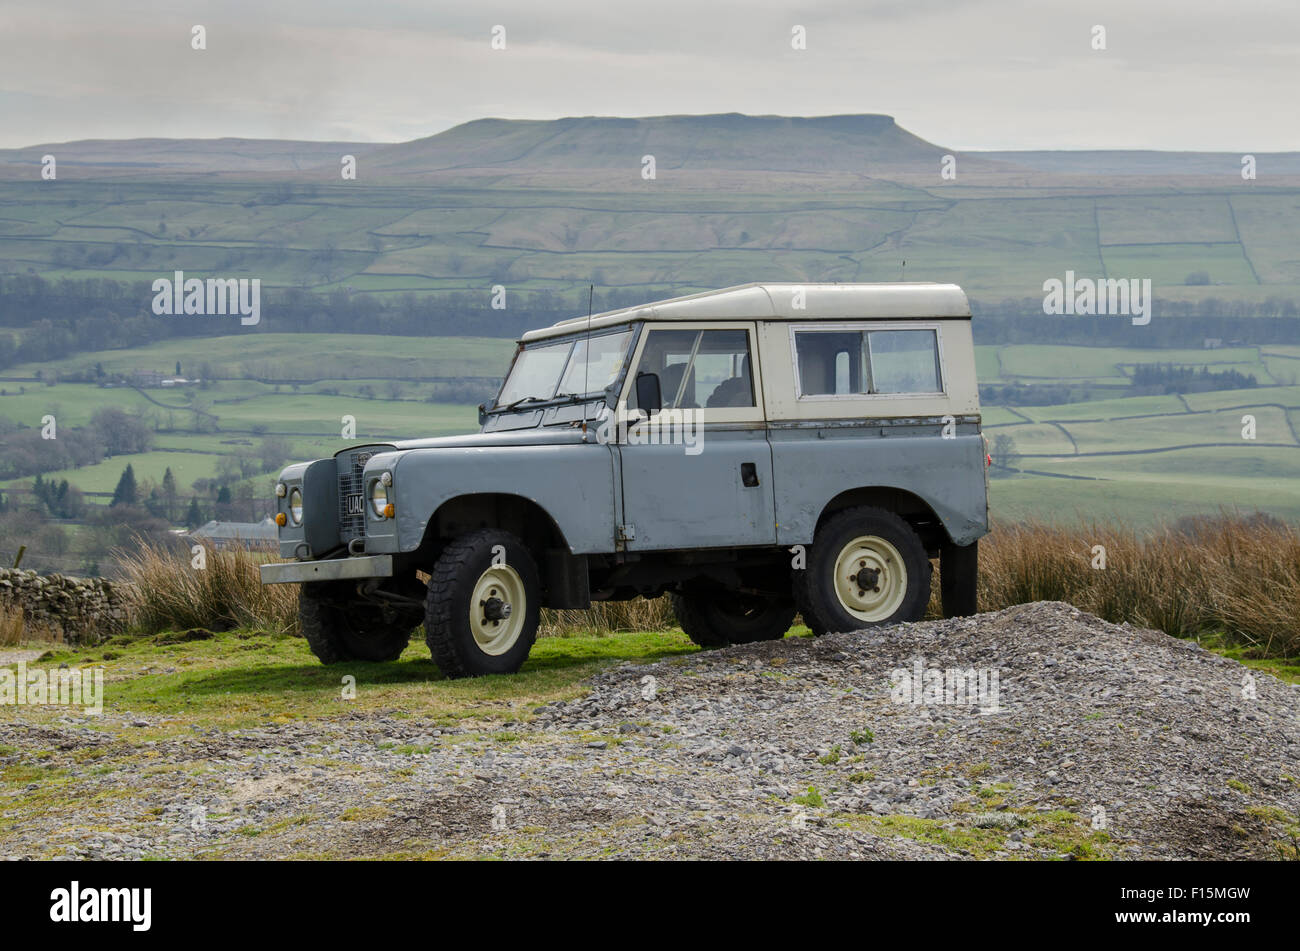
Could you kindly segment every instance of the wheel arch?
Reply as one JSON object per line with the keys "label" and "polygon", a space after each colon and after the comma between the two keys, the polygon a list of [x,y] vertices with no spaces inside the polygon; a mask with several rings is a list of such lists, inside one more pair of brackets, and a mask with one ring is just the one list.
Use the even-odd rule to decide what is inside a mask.
{"label": "wheel arch", "polygon": [[819,513],[816,524],[817,531],[834,515],[846,509],[861,506],[872,506],[897,514],[911,525],[921,539],[928,553],[934,557],[942,545],[951,542],[951,536],[942,518],[928,501],[918,494],[896,486],[877,485],[856,487],[842,491],[827,502]]}
{"label": "wheel arch", "polygon": [[540,563],[546,550],[560,548],[567,552],[572,550],[556,520],[536,501],[516,494],[491,492],[459,495],[443,502],[428,519],[420,544],[414,553],[419,561],[432,560],[449,540],[470,531],[483,528],[494,528],[508,531],[517,536]]}

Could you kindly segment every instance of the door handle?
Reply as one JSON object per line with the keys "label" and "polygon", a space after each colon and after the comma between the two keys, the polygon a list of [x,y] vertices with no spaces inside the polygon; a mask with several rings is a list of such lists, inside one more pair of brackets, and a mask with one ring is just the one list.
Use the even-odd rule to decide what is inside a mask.
{"label": "door handle", "polygon": [[755,463],[751,462],[746,462],[741,464],[741,469],[742,483],[744,487],[756,487],[760,484],[756,469]]}

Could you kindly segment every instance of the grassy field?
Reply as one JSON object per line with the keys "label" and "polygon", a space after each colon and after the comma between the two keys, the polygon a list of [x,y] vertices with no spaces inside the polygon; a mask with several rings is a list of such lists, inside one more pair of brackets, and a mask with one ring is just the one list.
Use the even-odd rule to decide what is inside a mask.
{"label": "grassy field", "polygon": [[[1293,250],[1300,191],[1289,178],[1273,183],[1266,193],[1234,183],[1166,176],[1157,190],[1144,178],[1095,175],[1084,194],[1074,177],[1038,173],[989,175],[968,164],[957,182],[937,176],[940,148],[925,143],[846,143],[807,129],[790,138],[773,138],[771,129],[670,131],[662,147],[678,157],[654,182],[642,181],[630,156],[643,154],[646,142],[621,140],[618,129],[573,141],[574,129],[541,134],[523,155],[504,125],[498,139],[481,139],[469,150],[455,145],[456,131],[375,157],[380,173],[347,184],[317,168],[246,181],[167,170],[148,180],[104,168],[62,178],[54,188],[0,175],[0,271],[144,281],[180,268],[190,273],[258,277],[267,285],[381,294],[483,289],[500,281],[515,290],[546,288],[574,296],[592,280],[600,287],[644,289],[646,299],[749,280],[874,281],[899,279],[905,259],[908,279],[955,281],[983,300],[1040,296],[1043,279],[1072,270],[1081,275],[1151,277],[1159,295],[1181,299],[1259,300],[1269,296],[1300,298],[1300,272]],[[1211,284],[1188,285],[1189,273],[1208,272]],[[703,136],[740,147],[705,148]],[[602,153],[590,170],[573,160]],[[472,171],[479,164],[500,168],[488,177]]]}
{"label": "grassy field", "polygon": [[[415,638],[399,660],[386,664],[348,663],[325,667],[311,654],[302,638],[243,629],[188,639],[173,632],[145,638],[118,637],[91,648],[53,647],[40,662],[40,666],[103,666],[107,683],[105,712],[158,714],[161,720],[140,737],[161,740],[199,728],[242,729],[273,722],[338,715],[340,679],[351,674],[360,686],[348,710],[403,716],[402,711],[414,711],[448,725],[478,720],[488,730],[526,717],[539,705],[580,695],[583,681],[601,668],[626,661],[650,661],[699,651],[678,628],[657,631],[540,638],[520,674],[449,681],[439,673],[422,641]],[[1245,658],[1241,648],[1214,647],[1220,652],[1291,682],[1300,682],[1297,660]],[[801,626],[787,636],[811,636]]]}
{"label": "grassy field", "polygon": [[[1289,519],[1300,519],[1300,385],[1278,385],[1176,396],[1123,396],[1134,363],[1167,362],[1216,370],[1233,367],[1273,385],[1269,360],[1300,368],[1300,347],[1160,351],[1116,348],[1005,346],[976,348],[981,383],[1072,381],[1079,385],[1112,384],[1104,399],[1044,406],[984,407],[986,433],[1014,438],[1021,474],[992,479],[991,507],[995,516],[1009,518],[1117,514],[1147,525],[1164,517],[1229,508],[1258,509]],[[53,474],[92,492],[111,492],[128,460],[139,476],[157,480],[171,466],[183,491],[196,479],[215,476],[220,457],[255,450],[267,434],[287,438],[295,458],[317,458],[355,441],[410,438],[472,431],[477,427],[473,406],[427,401],[436,384],[403,376],[499,375],[510,356],[511,341],[491,338],[424,338],[313,334],[259,334],[250,342],[239,336],[207,339],[199,351],[218,377],[209,388],[159,389],[103,388],[90,384],[0,382],[0,415],[32,427],[52,413],[63,427],[85,425],[96,410],[110,404],[144,416],[157,428],[153,452]],[[100,363],[106,371],[147,370],[169,372],[193,359],[194,343],[173,341],[133,350],[99,352],[41,367],[16,367],[5,376],[82,371]],[[356,417],[356,440],[341,438],[343,416]],[[1255,417],[1255,440],[1242,439],[1243,415]],[[28,487],[31,479],[11,479],[5,487]],[[249,374],[286,382],[261,382]],[[317,376],[315,383],[288,383]]]}
{"label": "grassy field", "polygon": [[107,373],[152,370],[173,374],[176,362],[182,365],[182,376],[197,377],[205,364],[220,369],[218,375],[228,380],[246,377],[279,380],[347,381],[351,380],[468,377],[500,378],[508,367],[514,348],[513,341],[498,337],[413,337],[352,334],[276,333],[254,333],[192,339],[172,339],[145,347],[81,354],[60,360],[13,366],[0,373],[0,377],[33,377],[38,371],[53,374],[92,370],[98,363]]}
{"label": "grassy field", "polygon": [[[268,722],[332,716],[338,711],[340,678],[352,675],[360,686],[354,705],[362,711],[414,710],[447,724],[474,719],[492,725],[527,718],[533,706],[578,693],[580,682],[601,667],[622,661],[668,657],[698,650],[681,632],[665,598],[598,606],[590,612],[547,612],[543,631],[520,675],[447,681],[433,665],[418,630],[402,656],[392,663],[321,666],[295,633],[296,599],[292,588],[264,588],[257,583],[258,555],[231,551],[211,553],[207,572],[192,572],[186,555],[153,550],[133,557],[130,575],[140,593],[129,631],[94,646],[73,647],[27,639],[0,640],[0,650],[27,642],[46,652],[40,664],[101,665],[106,669],[108,712],[158,713],[158,738],[169,737],[168,717],[184,715],[174,728],[242,728]],[[1243,522],[1222,522],[1191,535],[1138,533],[1109,520],[1100,524],[1001,526],[981,547],[980,609],[987,611],[1037,600],[1066,600],[1110,620],[1163,629],[1291,681],[1300,682],[1294,621],[1298,536],[1293,528],[1259,528]],[[1090,565],[1093,544],[1104,543],[1110,561],[1103,572]],[[927,617],[940,616],[936,584]],[[807,628],[797,623],[787,636],[809,637]],[[1229,553],[1235,567],[1223,571]]]}
{"label": "grassy field", "polygon": [[[993,472],[990,506],[995,518],[1061,520],[1082,517],[1116,517],[1146,526],[1162,519],[1219,510],[1264,511],[1281,518],[1300,521],[1300,385],[1291,385],[1287,372],[1300,369],[1300,345],[1201,350],[1151,350],[1104,347],[983,346],[976,349],[981,383],[1070,383],[1090,387],[1105,398],[1046,406],[985,406],[985,429],[991,439],[1003,433],[1014,439],[1019,473]],[[171,341],[131,350],[97,352],[45,365],[11,368],[0,382],[0,415],[30,427],[51,413],[62,427],[85,425],[97,409],[112,404],[141,415],[157,429],[152,452],[51,474],[93,493],[111,493],[128,461],[140,478],[158,481],[170,466],[184,494],[195,479],[215,477],[221,458],[255,451],[267,434],[287,439],[295,459],[327,456],[349,443],[469,432],[477,427],[473,406],[428,401],[438,384],[409,377],[499,376],[510,357],[511,341],[493,338],[432,338],[313,334],[256,334],[251,340],[239,335],[194,341]],[[1176,396],[1125,396],[1134,364],[1160,362],[1220,370],[1230,367],[1257,376],[1260,387]],[[90,384],[15,382],[14,377],[81,372],[100,364],[105,372],[146,370],[195,373],[196,352],[215,377],[208,388],[156,389],[104,388]],[[356,417],[356,440],[341,437],[343,416]],[[1255,439],[1241,437],[1245,415],[1255,418]],[[30,476],[5,482],[0,488],[28,488]],[[270,475],[257,480],[255,492],[269,492]]]}
{"label": "grassy field", "polygon": [[1225,348],[1214,350],[1168,349],[1155,350],[1131,348],[1028,345],[1011,345],[994,348],[978,348],[996,353],[995,363],[986,355],[978,366],[981,382],[1050,382],[1072,380],[1099,383],[1127,383],[1131,375],[1130,368],[1137,363],[1170,363],[1210,367],[1216,370],[1234,369],[1255,374],[1259,384],[1275,382],[1268,376],[1259,348]]}
{"label": "grassy field", "polygon": [[[1141,524],[1221,508],[1266,512],[1287,520],[1300,520],[1300,386],[1262,386],[1254,388],[1191,394],[1110,398],[1058,405],[997,408],[985,418],[990,439],[1002,433],[1014,439],[1022,474],[992,480],[991,509],[1000,517],[1058,519],[1118,517]],[[1129,351],[1110,349],[1001,347],[1000,360],[1014,366],[1079,367],[1105,376],[1134,362],[1168,362],[1221,370],[1220,359],[1265,381],[1258,351]],[[1254,418],[1254,438],[1243,436],[1246,415]]]}
{"label": "grassy field", "polygon": [[[163,407],[131,388],[103,389],[90,384],[62,384],[52,387],[29,387],[23,395],[0,395],[0,416],[38,427],[43,415],[54,414],[60,426],[85,426],[96,410],[112,404],[144,416],[158,428],[153,452],[106,459],[98,464],[52,473],[52,478],[66,479],[89,492],[111,491],[128,461],[138,476],[159,479],[169,466],[185,489],[196,479],[214,477],[221,456],[255,449],[266,435],[283,435],[298,457],[317,458],[361,441],[399,439],[467,432],[477,427],[475,408],[470,406],[419,401],[325,395],[266,384],[240,384],[241,395],[228,399],[222,386],[206,391],[186,391],[197,396],[192,405],[184,402],[179,392],[153,389],[142,392],[169,404]],[[344,416],[355,418],[355,438],[342,437]],[[31,476],[0,483],[0,487],[30,486]],[[218,427],[214,432],[193,432],[196,423]]]}
{"label": "grassy field", "polygon": [[1019,476],[1008,479],[994,479],[990,486],[990,509],[998,518],[1009,521],[1036,520],[1064,524],[1093,519],[1150,528],[1163,520],[1198,515],[1215,514],[1222,510],[1247,514],[1260,511],[1294,523],[1300,521],[1300,492],[1284,483],[1266,476],[1240,482],[1216,475],[1200,481],[1180,477],[1189,465],[1196,466],[1200,459],[1184,456],[1181,469],[1172,459],[1169,472],[1149,474],[1104,470],[1092,480],[1066,479],[1056,476]]}

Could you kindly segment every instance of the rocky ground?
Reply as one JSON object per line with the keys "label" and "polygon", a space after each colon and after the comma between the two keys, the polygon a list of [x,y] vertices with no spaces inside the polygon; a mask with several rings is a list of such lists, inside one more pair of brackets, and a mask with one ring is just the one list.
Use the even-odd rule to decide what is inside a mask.
{"label": "rocky ground", "polygon": [[[37,718],[18,708],[0,709],[0,763],[10,781],[0,788],[0,853],[8,858],[368,857],[883,858],[1295,858],[1300,828],[1300,689],[1161,633],[1113,625],[1062,604],[1039,603],[970,618],[760,644],[608,669],[591,680],[587,696],[542,707],[520,723],[447,727],[418,717],[352,713],[249,730],[191,729],[166,739],[138,741],[159,718],[117,713]],[[985,673],[984,690],[973,703],[941,701],[923,673],[953,668]],[[42,782],[14,783],[15,766],[67,767],[61,796],[39,809]],[[923,671],[915,689],[896,673]]]}

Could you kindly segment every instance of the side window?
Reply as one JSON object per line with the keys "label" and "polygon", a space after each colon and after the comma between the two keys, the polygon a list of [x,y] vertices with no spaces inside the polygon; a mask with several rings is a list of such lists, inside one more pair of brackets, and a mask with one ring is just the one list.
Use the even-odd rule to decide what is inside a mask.
{"label": "side window", "polygon": [[[748,331],[744,330],[674,330],[656,329],[649,332],[636,373],[658,373],[664,408],[742,408],[755,406]],[[631,407],[635,408],[635,387],[630,395]]]}
{"label": "side window", "polygon": [[801,396],[845,395],[868,392],[864,373],[866,362],[863,358],[864,334],[860,332],[796,331],[795,336]]}
{"label": "side window", "polygon": [[937,333],[934,329],[870,330],[856,331],[806,329],[794,331],[800,396],[839,396],[943,392],[939,362]]}
{"label": "side window", "polygon": [[868,332],[873,393],[933,393],[942,391],[936,331],[931,330],[891,330]]}

